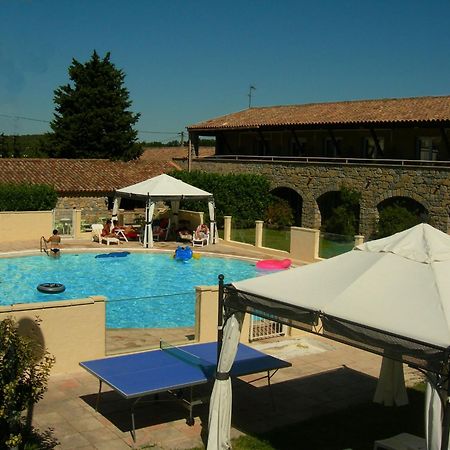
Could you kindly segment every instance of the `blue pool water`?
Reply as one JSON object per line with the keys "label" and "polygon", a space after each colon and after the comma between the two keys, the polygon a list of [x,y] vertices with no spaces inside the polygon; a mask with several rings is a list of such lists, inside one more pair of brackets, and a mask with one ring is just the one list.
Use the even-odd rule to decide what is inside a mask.
{"label": "blue pool water", "polygon": [[[108,328],[152,328],[194,326],[195,291],[194,287],[200,285],[217,285],[218,274],[224,274],[226,283],[253,277],[258,275],[255,264],[243,260],[204,256],[184,262],[174,260],[171,254],[155,254],[133,253],[121,258],[95,258],[95,253],[64,254],[59,258],[51,258],[44,255],[25,257],[0,259],[0,305],[5,305],[81,298],[93,295],[102,295],[107,297],[106,320]],[[63,283],[66,288],[65,292],[58,294],[47,294],[37,291],[36,286],[42,283]]]}

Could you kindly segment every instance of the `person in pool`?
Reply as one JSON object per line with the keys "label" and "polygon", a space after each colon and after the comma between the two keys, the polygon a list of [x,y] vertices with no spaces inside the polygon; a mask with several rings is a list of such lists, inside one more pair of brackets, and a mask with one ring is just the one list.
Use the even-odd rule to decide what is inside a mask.
{"label": "person in pool", "polygon": [[46,242],[50,244],[50,254],[54,256],[59,256],[60,254],[60,250],[61,238],[59,234],[57,229],[54,229],[51,236],[47,239],[46,238]]}

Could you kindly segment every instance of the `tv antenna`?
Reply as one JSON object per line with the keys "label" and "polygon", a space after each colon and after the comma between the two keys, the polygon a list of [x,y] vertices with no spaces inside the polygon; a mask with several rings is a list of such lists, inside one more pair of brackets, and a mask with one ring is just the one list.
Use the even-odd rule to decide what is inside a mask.
{"label": "tv antenna", "polygon": [[249,99],[248,104],[248,108],[251,108],[252,92],[252,90],[256,90],[256,88],[254,86],[250,85],[249,90],[248,97]]}

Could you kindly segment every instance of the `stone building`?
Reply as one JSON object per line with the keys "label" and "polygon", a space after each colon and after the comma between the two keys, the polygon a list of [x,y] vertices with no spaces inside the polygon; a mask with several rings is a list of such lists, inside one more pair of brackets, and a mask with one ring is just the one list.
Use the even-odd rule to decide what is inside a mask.
{"label": "stone building", "polygon": [[[188,126],[191,150],[187,165],[190,170],[202,170],[219,173],[263,173],[270,179],[275,195],[288,199],[295,212],[297,225],[318,228],[322,223],[320,200],[324,195],[338,191],[345,186],[361,194],[360,205],[359,232],[367,236],[375,234],[380,207],[396,199],[407,199],[420,208],[429,223],[444,231],[449,231],[450,185],[450,96],[369,100],[251,108]],[[198,143],[201,137],[216,137],[215,155],[199,158]]]}

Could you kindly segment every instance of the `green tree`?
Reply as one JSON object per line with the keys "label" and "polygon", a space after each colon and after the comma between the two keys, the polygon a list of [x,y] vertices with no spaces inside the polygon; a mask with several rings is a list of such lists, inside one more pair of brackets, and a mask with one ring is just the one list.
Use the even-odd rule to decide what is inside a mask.
{"label": "green tree", "polygon": [[268,206],[264,219],[267,224],[272,227],[281,228],[291,226],[294,222],[294,217],[292,209],[288,201],[284,199],[280,198],[274,196]]}
{"label": "green tree", "polygon": [[72,84],[62,85],[54,91],[55,112],[51,127],[53,131],[50,135],[54,148],[53,156],[69,158],[108,158],[114,160],[129,160],[137,158],[142,154],[142,148],[137,142],[137,131],[133,129],[141,114],[135,114],[128,110],[131,104],[128,90],[123,86],[125,75],[123,71],[116,68],[110,60],[109,51],[103,59],[94,51],[89,61],[83,64],[74,59],[68,70]]}
{"label": "green tree", "polygon": [[359,207],[360,193],[343,186],[339,192],[339,203],[334,206],[331,211],[331,215],[324,222],[323,228],[325,232],[351,236],[355,235],[358,231]]}
{"label": "green tree", "polygon": [[393,204],[382,209],[379,214],[377,238],[389,236],[412,227],[422,222],[422,219],[417,211],[411,211],[401,204]]}

